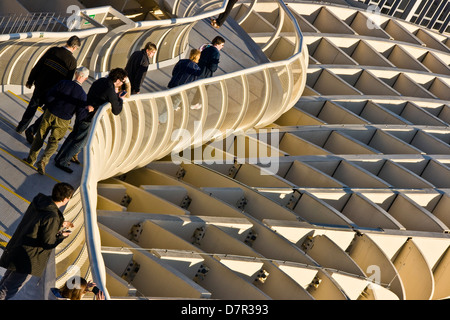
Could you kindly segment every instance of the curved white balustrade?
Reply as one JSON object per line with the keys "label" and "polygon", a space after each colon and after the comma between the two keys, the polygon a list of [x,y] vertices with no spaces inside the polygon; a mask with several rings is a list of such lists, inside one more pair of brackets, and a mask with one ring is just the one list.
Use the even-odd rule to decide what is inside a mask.
{"label": "curved white balustrade", "polygon": [[[220,14],[226,7],[227,1],[195,1],[177,0],[171,7],[167,7],[167,3],[163,1],[159,4],[176,16],[172,19],[158,20],[133,21],[111,8],[110,13],[122,20],[123,25],[115,28],[105,35],[97,45],[93,52],[89,67],[95,78],[106,75],[112,69],[118,67],[123,67],[124,63],[133,52],[139,50],[149,41],[154,42],[159,49],[151,61],[149,69],[158,68],[174,64],[175,59],[181,56],[185,56],[189,48],[189,33],[197,22]],[[257,0],[252,0],[252,4],[248,10],[250,12]],[[245,20],[245,16],[239,20],[241,21]],[[276,40],[277,32],[273,37]],[[115,48],[121,48],[116,51]]]}
{"label": "curved white balustrade", "polygon": [[[221,139],[236,131],[244,131],[254,127],[263,127],[271,123],[283,113],[293,106],[301,95],[306,83],[306,73],[308,58],[307,48],[302,41],[302,35],[297,23],[283,2],[279,1],[280,15],[287,15],[286,22],[292,23],[296,41],[289,59],[270,63],[216,77],[201,80],[165,91],[135,95],[125,101],[123,111],[117,116],[112,115],[109,104],[105,105],[95,116],[87,145],[84,152],[84,169],[80,189],[82,205],[79,210],[84,214],[84,224],[86,245],[89,252],[89,262],[83,250],[74,263],[73,258],[57,255],[56,259],[60,270],[66,270],[65,266],[76,264],[83,270],[82,265],[88,263],[94,280],[109,298],[105,283],[106,272],[101,253],[101,244],[96,212],[97,200],[97,183],[102,180],[125,173],[133,169],[142,167],[173,152],[178,152],[193,145],[198,146],[214,139]],[[202,106],[200,110],[190,110],[193,97],[199,89]],[[182,97],[181,109],[174,112],[172,100],[175,96]],[[66,273],[57,275],[57,284],[65,280]],[[67,210],[79,204],[76,199],[69,203]],[[167,122],[159,121],[162,114],[167,114]],[[79,251],[79,247],[71,250]]]}

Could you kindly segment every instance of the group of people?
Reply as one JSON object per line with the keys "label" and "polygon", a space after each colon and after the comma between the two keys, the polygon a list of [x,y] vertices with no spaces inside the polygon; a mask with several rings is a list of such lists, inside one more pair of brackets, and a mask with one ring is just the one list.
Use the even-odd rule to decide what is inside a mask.
{"label": "group of people", "polygon": [[[30,165],[35,165],[41,175],[45,175],[45,169],[51,158],[58,148],[59,142],[64,138],[74,115],[76,116],[72,132],[67,137],[55,157],[55,166],[68,173],[74,172],[70,167],[71,162],[81,164],[77,156],[87,142],[90,126],[95,114],[99,107],[107,102],[111,103],[112,113],[117,116],[122,110],[123,100],[133,94],[139,94],[151,60],[157,51],[156,45],[149,41],[143,49],[135,52],[130,56],[124,69],[116,68],[110,71],[108,75],[93,82],[88,93],[85,92],[82,85],[89,78],[89,70],[85,67],[76,67],[76,60],[73,54],[81,45],[80,39],[76,36],[72,36],[63,47],[51,47],[36,64],[31,71],[26,84],[28,88],[35,86],[31,99],[16,129],[19,134],[25,132],[27,141],[31,144],[29,154],[23,160]],[[225,39],[217,35],[210,44],[204,45],[200,49],[192,49],[189,59],[182,59],[174,66],[168,87],[173,88],[199,79],[211,77],[218,67],[220,58],[220,50],[224,47]],[[191,109],[201,109],[199,90],[193,98]],[[42,115],[30,126],[31,121],[40,106],[44,111]],[[47,136],[49,136],[45,150],[38,160],[38,156]],[[182,99],[174,100],[174,109],[178,110]]]}
{"label": "group of people", "polygon": [[[78,67],[73,53],[82,45],[78,36],[71,36],[63,47],[51,47],[38,61],[31,71],[26,84],[28,88],[35,86],[32,96],[22,118],[16,128],[17,133],[25,133],[27,140],[31,145],[29,156],[23,160],[31,165],[35,162],[46,137],[50,133],[46,149],[36,164],[39,174],[45,174],[45,168],[50,158],[57,149],[59,141],[64,137],[69,127],[72,117],[76,115],[75,123],[72,131],[64,142],[55,158],[55,166],[71,174],[70,161],[77,162],[77,156],[86,143],[91,123],[98,108],[107,102],[111,103],[112,114],[117,115],[123,110],[123,97],[128,97],[132,94],[139,94],[150,63],[157,50],[156,45],[149,41],[142,50],[134,52],[130,57],[124,69],[116,68],[110,71],[108,75],[93,82],[88,92],[84,91],[82,85],[89,76],[89,70],[85,67]],[[6,271],[0,281],[0,300],[10,299],[34,276],[41,277],[47,265],[52,250],[71,234],[72,222],[65,220],[61,210],[70,200],[74,192],[74,187],[64,181],[54,185],[51,195],[38,194],[33,199],[0,258],[0,264]],[[212,42],[190,52],[189,59],[182,59],[174,66],[168,87],[171,88],[204,78],[212,77],[218,66],[220,58],[220,52],[226,41],[220,36],[216,36]],[[82,278],[77,279],[79,286],[74,286],[75,279],[71,277],[61,289],[53,288],[51,291],[55,299],[79,300],[86,292],[93,291],[97,299],[104,299],[103,293],[91,283]],[[201,108],[199,91],[194,97],[191,109]],[[33,124],[29,125],[39,106],[45,111]],[[180,100],[175,99],[173,103],[175,110],[179,109]],[[222,19],[214,20],[213,27],[220,26]],[[223,16],[228,15],[235,1],[229,1],[230,8]]]}
{"label": "group of people", "polygon": [[[55,166],[69,173],[74,172],[70,167],[70,162],[80,163],[78,159],[78,154],[86,144],[92,120],[99,107],[107,102],[111,103],[113,115],[117,115],[122,111],[123,103],[123,98],[129,97],[131,93],[138,93],[148,65],[148,60],[151,54],[146,54],[147,60],[143,59],[127,66],[130,71],[130,80],[127,70],[122,68],[112,69],[107,76],[94,81],[87,94],[81,85],[89,78],[89,70],[85,67],[77,67],[77,62],[73,54],[81,45],[80,39],[76,36],[71,36],[63,47],[53,47],[46,51],[33,68],[26,83],[27,88],[35,87],[28,105],[16,129],[19,134],[25,132],[27,140],[31,145],[28,156],[22,160],[31,165],[35,164],[39,174],[45,174],[45,168],[51,157],[57,150],[59,141],[63,139],[69,127],[72,117],[76,115],[75,121],[72,132],[68,135],[55,158]],[[43,114],[30,126],[31,121],[39,107],[43,107]],[[41,157],[37,159],[47,135],[49,135],[47,145]],[[150,50],[153,55],[156,49],[155,44],[150,44]]]}

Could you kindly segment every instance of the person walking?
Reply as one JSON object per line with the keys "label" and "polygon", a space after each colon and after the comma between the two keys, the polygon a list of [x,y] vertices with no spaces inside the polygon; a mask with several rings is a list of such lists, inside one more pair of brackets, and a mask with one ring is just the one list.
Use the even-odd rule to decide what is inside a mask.
{"label": "person walking", "polygon": [[73,54],[81,44],[80,39],[76,36],[72,36],[67,41],[65,45],[61,47],[56,46],[47,50],[32,69],[25,86],[31,90],[33,84],[35,88],[28,105],[15,130],[21,135],[25,130],[26,137],[28,142],[32,143],[35,134],[40,123],[41,117],[31,126],[29,126],[38,108],[44,105],[45,97],[49,89],[61,80],[72,80],[75,70],[77,67],[77,62]]}
{"label": "person walking", "polygon": [[46,136],[50,132],[46,149],[36,165],[39,174],[45,175],[45,168],[53,154],[57,149],[59,141],[64,137],[69,127],[73,115],[80,110],[88,107],[86,104],[87,96],[81,84],[89,77],[89,70],[84,67],[79,67],[75,73],[75,78],[73,81],[67,80],[62,80],[55,85],[49,92],[46,98],[45,102],[47,106],[38,130],[30,149],[29,155],[24,161],[31,165],[35,162],[44,142]]}
{"label": "person walking", "polygon": [[125,68],[128,74],[131,84],[131,94],[140,94],[141,86],[144,80],[147,73],[150,60],[157,52],[157,48],[155,44],[149,41],[141,51],[135,51],[129,58]]}
{"label": "person walking", "polygon": [[181,85],[189,83],[195,81],[200,75],[202,71],[198,65],[201,53],[199,49],[191,49],[189,59],[182,59],[177,62],[172,71],[172,77],[168,84],[168,88],[172,88]]}
{"label": "person walking", "polygon": [[[201,72],[198,79],[208,78],[213,76],[213,74],[218,68],[220,60],[220,51],[224,46],[225,42],[224,38],[220,36],[217,36],[212,40],[211,45],[206,46],[201,52],[198,64],[201,70]],[[195,95],[192,102],[191,109],[200,109],[202,106],[200,102],[200,91],[198,90]]]}
{"label": "person walking", "polygon": [[217,19],[211,19],[211,25],[215,28],[217,29],[221,27],[231,12],[233,7],[237,2],[239,0],[229,0],[226,7],[225,11],[220,14]]}
{"label": "person walking", "polygon": [[99,107],[107,103],[111,103],[111,110],[114,115],[119,115],[123,107],[123,102],[122,98],[125,96],[126,92],[119,90],[128,79],[126,70],[119,68],[114,68],[107,76],[94,81],[89,90],[87,96],[87,105],[93,107],[93,111],[84,110],[80,111],[76,118],[75,124],[72,131],[61,146],[55,160],[55,166],[60,169],[69,173],[73,173],[73,169],[69,168],[71,159],[80,152],[85,145],[87,141],[92,120]]}
{"label": "person walking", "polygon": [[0,300],[7,300],[12,298],[25,284],[33,276],[41,277],[47,265],[51,252],[55,247],[71,234],[68,229],[75,227],[71,221],[64,221],[64,217],[60,209],[68,203],[74,193],[74,189],[69,183],[61,182],[54,185],[51,196],[40,193],[34,197],[22,218],[13,235],[7,244],[3,253],[0,259],[0,266],[7,269],[0,282]]}
{"label": "person walking", "polygon": [[[177,62],[172,71],[172,77],[168,84],[168,88],[173,88],[177,86],[189,83],[195,81],[201,73],[201,70],[197,63],[198,63],[201,54],[200,50],[196,49],[191,49],[189,59],[182,59]],[[177,111],[180,109],[180,105],[182,101],[179,94],[172,97],[173,110]],[[159,117],[159,123],[167,123],[167,112],[163,112]]]}

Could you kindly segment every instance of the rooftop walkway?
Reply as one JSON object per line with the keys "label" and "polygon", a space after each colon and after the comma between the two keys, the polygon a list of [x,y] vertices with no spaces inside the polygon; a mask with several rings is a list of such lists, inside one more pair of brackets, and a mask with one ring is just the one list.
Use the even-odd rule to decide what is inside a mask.
{"label": "rooftop walkway", "polygon": [[[2,233],[9,235],[13,233],[30,202],[37,193],[50,194],[53,186],[56,182],[64,181],[72,184],[75,188],[79,187],[83,166],[72,164],[73,173],[69,174],[55,167],[52,160],[47,164],[45,177],[38,174],[35,168],[28,165],[21,160],[28,155],[30,145],[26,140],[25,135],[19,135],[14,129],[21,118],[31,96],[30,90],[24,89],[28,93],[21,93],[18,86],[17,90],[11,89],[0,93],[0,173],[0,206],[2,210],[2,217],[0,225],[0,241],[8,239]],[[238,25],[235,21],[227,21],[219,31],[209,26],[209,18],[197,23],[191,33],[189,43],[192,48],[197,48],[213,39],[217,35],[221,35],[226,41],[225,47],[221,52],[221,60],[216,75],[219,75],[240,70],[268,62],[266,57],[259,48]],[[173,64],[162,68],[150,67],[142,89],[141,93],[155,92],[166,89],[171,76]],[[34,289],[39,280],[33,279],[27,289],[14,299],[41,298],[43,293]],[[82,85],[86,92],[95,79],[90,78]],[[36,115],[35,120],[43,112],[39,109]],[[121,65],[112,67],[125,67],[126,61]],[[4,274],[4,269],[0,267],[0,274]],[[82,152],[79,159],[82,159]]]}

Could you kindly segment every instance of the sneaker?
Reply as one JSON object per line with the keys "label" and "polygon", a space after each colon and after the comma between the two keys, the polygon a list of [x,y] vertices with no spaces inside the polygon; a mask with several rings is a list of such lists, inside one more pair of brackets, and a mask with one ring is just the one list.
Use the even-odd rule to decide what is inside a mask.
{"label": "sneaker", "polygon": [[62,165],[58,162],[57,163],[56,161],[55,166],[58,168],[68,173],[72,173],[73,171],[73,170],[66,166]]}
{"label": "sneaker", "polygon": [[80,165],[81,163],[78,158],[78,154],[77,154],[73,156],[70,161],[76,164]]}
{"label": "sneaker", "polygon": [[42,175],[45,175],[45,166],[40,162],[38,162],[36,166],[37,168],[38,173]]}
{"label": "sneaker", "polygon": [[160,115],[158,119],[159,119],[159,124],[165,124],[167,122],[168,116],[167,112],[164,112],[164,113]]}
{"label": "sneaker", "polygon": [[33,133],[32,133],[30,128],[26,129],[25,132],[26,140],[31,144],[33,143],[34,137]]}
{"label": "sneaker", "polygon": [[202,108],[202,104],[200,103],[196,103],[198,104],[193,105],[192,104],[190,108],[194,110],[200,109]]}
{"label": "sneaker", "polygon": [[23,158],[22,160],[26,163],[30,165],[32,165],[32,163],[30,159],[28,158]]}

